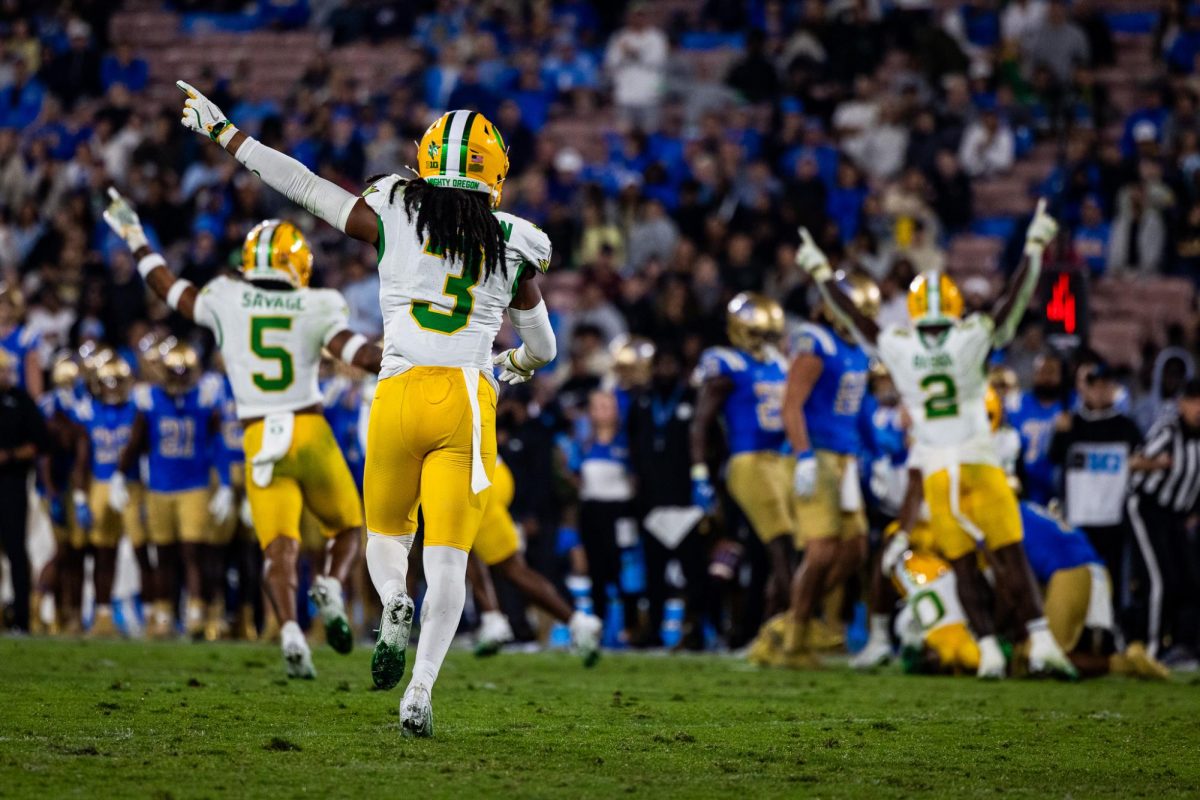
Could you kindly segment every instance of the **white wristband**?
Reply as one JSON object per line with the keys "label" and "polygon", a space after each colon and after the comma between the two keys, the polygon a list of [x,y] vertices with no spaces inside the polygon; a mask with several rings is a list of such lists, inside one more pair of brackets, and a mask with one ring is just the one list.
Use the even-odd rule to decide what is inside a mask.
{"label": "white wristband", "polygon": [[144,280],[148,278],[150,272],[159,267],[167,268],[167,263],[164,257],[160,254],[156,252],[143,257],[138,261],[137,266],[138,271]]}
{"label": "white wristband", "polygon": [[345,363],[349,365],[353,365],[354,357],[361,348],[368,343],[366,337],[360,334],[353,334],[344,345],[340,354],[340,359]]}
{"label": "white wristband", "polygon": [[184,279],[178,279],[173,283],[168,292],[166,299],[167,305],[173,310],[177,310],[178,304],[183,294],[188,288],[192,288],[193,284],[189,281]]}

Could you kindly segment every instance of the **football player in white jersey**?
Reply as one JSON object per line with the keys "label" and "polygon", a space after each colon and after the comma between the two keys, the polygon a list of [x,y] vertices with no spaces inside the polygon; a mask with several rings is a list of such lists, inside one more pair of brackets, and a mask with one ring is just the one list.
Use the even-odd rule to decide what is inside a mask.
{"label": "football player in white jersey", "polygon": [[[289,222],[268,219],[248,234],[243,249],[243,281],[220,276],[201,289],[173,275],[162,256],[150,249],[136,213],[114,189],[110,189],[111,202],[103,217],[132,250],[144,280],[173,310],[213,331],[228,372],[240,421],[244,423],[247,493],[255,529],[264,553],[264,583],[280,624],[285,669],[290,677],[315,678],[309,648],[297,622],[296,596],[301,512],[305,505],[314,513],[329,541],[324,573],[315,579],[310,595],[318,608],[330,646],[342,654],[352,650],[353,636],[344,608],[342,589],[360,552],[363,518],[357,487],[324,416],[317,375],[323,347],[350,365],[378,372],[382,352],[348,327],[348,305],[337,290],[308,288],[313,255],[301,232]],[[233,513],[231,492],[215,494],[211,511],[219,521]]]}
{"label": "football player in white jersey", "polygon": [[978,547],[996,568],[998,591],[1008,594],[1018,617],[1025,622],[1029,634],[1031,671],[1074,676],[1075,670],[1051,635],[1021,542],[1022,530],[1016,498],[998,461],[985,405],[987,353],[1009,343],[1038,283],[1044,250],[1057,233],[1057,222],[1046,213],[1044,199],[1039,203],[1027,233],[1023,260],[1011,284],[990,314],[973,314],[961,320],[963,301],[954,282],[937,270],[918,275],[909,290],[909,308],[914,328],[893,326],[881,331],[874,321],[862,315],[834,280],[833,270],[806,230],[801,230],[802,243],[796,262],[813,277],[830,308],[849,324],[863,344],[873,349],[893,378],[913,422],[914,445],[910,460],[922,470],[926,498],[939,551],[954,565],[958,588],[980,646],[979,677],[1002,678],[1007,664],[995,634],[995,623],[978,597],[987,592],[975,553]]}
{"label": "football player in white jersey", "polygon": [[[364,483],[368,538],[366,558],[372,580],[385,605],[371,668],[377,686],[390,689],[402,678],[413,605],[405,590],[408,558],[421,506],[424,522],[423,564],[427,586],[414,671],[399,708],[404,735],[432,736],[431,690],[459,622],[464,604],[466,565],[487,502],[496,453],[494,363],[502,369],[500,380],[521,383],[556,356],[555,339],[536,279],[549,266],[551,247],[548,237],[528,221],[497,210],[509,164],[503,136],[485,116],[468,110],[451,111],[433,122],[419,142],[417,178],[380,177],[358,198],[238,130],[213,103],[183,81],[177,84],[187,95],[181,123],[218,143],[271,187],[353,238],[376,245],[385,331],[383,364],[370,415]],[[493,342],[506,312],[524,344],[492,358]]]}

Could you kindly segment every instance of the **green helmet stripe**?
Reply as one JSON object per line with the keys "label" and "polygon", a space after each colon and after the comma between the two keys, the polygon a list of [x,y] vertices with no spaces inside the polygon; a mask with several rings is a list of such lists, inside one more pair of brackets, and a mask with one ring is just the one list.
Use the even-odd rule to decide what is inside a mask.
{"label": "green helmet stripe", "polygon": [[459,161],[459,171],[464,177],[467,173],[468,155],[468,144],[472,127],[477,117],[479,116],[477,112],[470,112],[464,125],[464,130],[461,139]]}

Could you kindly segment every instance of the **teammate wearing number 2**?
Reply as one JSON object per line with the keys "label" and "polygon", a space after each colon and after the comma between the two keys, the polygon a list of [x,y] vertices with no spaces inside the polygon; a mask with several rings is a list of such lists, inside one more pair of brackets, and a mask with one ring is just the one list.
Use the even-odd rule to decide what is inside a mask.
{"label": "teammate wearing number 2", "polygon": [[[344,610],[342,588],[360,551],[363,519],[358,489],[324,417],[317,373],[323,348],[363,370],[379,371],[381,351],[348,329],[348,310],[344,299],[334,290],[308,288],[313,255],[301,232],[289,222],[268,219],[249,232],[243,248],[243,281],[220,276],[201,289],[173,275],[162,256],[150,249],[136,213],[114,189],[110,189],[111,202],[103,218],[132,250],[145,281],[173,310],[213,331],[228,371],[239,418],[244,424],[247,490],[254,526],[264,553],[264,583],[281,626],[281,642],[286,671],[290,677],[315,678],[309,647],[297,622],[296,596],[301,512],[306,505],[320,522],[329,542],[323,573],[314,580],[310,596],[316,604],[330,645],[341,654],[352,650],[353,636]],[[217,527],[234,512],[232,490],[223,485],[208,506]],[[109,500],[121,504],[121,492],[113,486]],[[200,481],[207,486],[207,472]]]}
{"label": "teammate wearing number 2", "polygon": [[1045,201],[1040,201],[1028,230],[1023,260],[1015,277],[991,314],[973,314],[962,320],[963,300],[953,281],[939,270],[918,275],[909,289],[909,310],[914,328],[895,326],[882,330],[861,312],[837,283],[828,261],[805,230],[801,230],[802,243],[796,262],[813,277],[829,307],[849,324],[863,344],[873,349],[892,376],[913,422],[914,443],[909,462],[920,468],[938,549],[953,564],[961,596],[980,647],[979,677],[1002,678],[1007,663],[995,635],[995,624],[980,597],[986,592],[975,549],[983,549],[996,571],[999,592],[1006,594],[1029,633],[1031,671],[1074,676],[1075,670],[1050,634],[1022,544],[1022,529],[1017,502],[996,456],[985,403],[986,382],[985,367],[989,350],[1009,343],[1038,283],[1044,250],[1057,233],[1057,223],[1045,211]]}
{"label": "teammate wearing number 2", "polygon": [[[530,222],[497,210],[509,165],[507,148],[499,131],[481,113],[453,110],[432,123],[418,144],[416,177],[409,180],[393,174],[374,179],[360,198],[315,175],[300,163],[239,132],[218,107],[185,82],[177,86],[187,94],[181,123],[218,143],[268,185],[349,236],[376,246],[384,323],[383,364],[370,415],[364,476],[368,570],[385,608],[371,665],[376,686],[390,689],[402,678],[414,604],[405,591],[408,559],[420,505],[424,521],[423,565],[427,585],[415,665],[399,709],[403,735],[432,736],[431,690],[458,625],[465,599],[467,561],[487,502],[496,453],[495,428],[496,385],[491,366],[501,366],[501,381],[524,382],[557,354],[554,337],[536,279],[550,265],[550,239]],[[492,359],[492,347],[505,313],[525,343]]]}

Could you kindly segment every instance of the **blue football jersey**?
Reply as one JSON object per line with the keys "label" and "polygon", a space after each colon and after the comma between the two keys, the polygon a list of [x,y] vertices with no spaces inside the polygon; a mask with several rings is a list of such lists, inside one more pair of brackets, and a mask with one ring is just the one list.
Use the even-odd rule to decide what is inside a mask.
{"label": "blue football jersey", "polygon": [[1055,419],[1065,408],[1062,402],[1056,401],[1046,406],[1030,393],[1022,393],[1016,404],[1006,409],[1007,419],[1020,436],[1023,479],[1023,488],[1029,500],[1036,503],[1048,503],[1056,494],[1056,470],[1049,458],[1049,446],[1054,433]]}
{"label": "blue football jersey", "polygon": [[843,454],[857,454],[862,450],[863,442],[858,422],[868,384],[869,358],[860,345],[846,341],[827,326],[811,323],[804,323],[793,338],[792,355],[811,354],[821,358],[823,369],[804,406],[804,417],[813,450],[825,450]]}
{"label": "blue football jersey", "polygon": [[25,360],[29,352],[36,349],[39,345],[40,340],[37,334],[24,325],[18,324],[5,335],[0,338],[0,348],[9,352],[17,359],[18,366],[17,371],[17,387],[26,388]]}
{"label": "blue football jersey", "polygon": [[220,379],[214,375],[206,375],[192,390],[180,397],[173,397],[159,386],[141,385],[134,391],[138,410],[145,415],[149,438],[148,487],[151,491],[164,492],[192,490],[209,486],[211,468],[216,463],[218,440],[210,428],[213,412],[218,409],[223,392]]}
{"label": "blue football jersey", "polygon": [[703,352],[696,373],[701,381],[723,376],[732,380],[733,389],[725,401],[722,411],[731,454],[762,451],[783,451],[786,443],[782,415],[782,404],[786,383],[786,367],[781,356],[772,351],[762,360],[756,359],[748,353],[728,347],[713,347]]}
{"label": "blue football jersey", "polygon": [[[76,421],[85,429],[89,439],[91,454],[91,471],[94,481],[109,481],[116,471],[119,455],[129,442],[133,423],[138,410],[133,400],[118,404],[107,404],[88,396],[76,405]],[[138,472],[136,462],[126,473],[127,479],[137,480]]]}
{"label": "blue football jersey", "polygon": [[1020,509],[1024,533],[1024,545],[1031,568],[1038,581],[1045,584],[1054,572],[1094,563],[1099,564],[1103,563],[1084,533],[1053,516],[1042,507],[1031,503],[1021,502]]}

